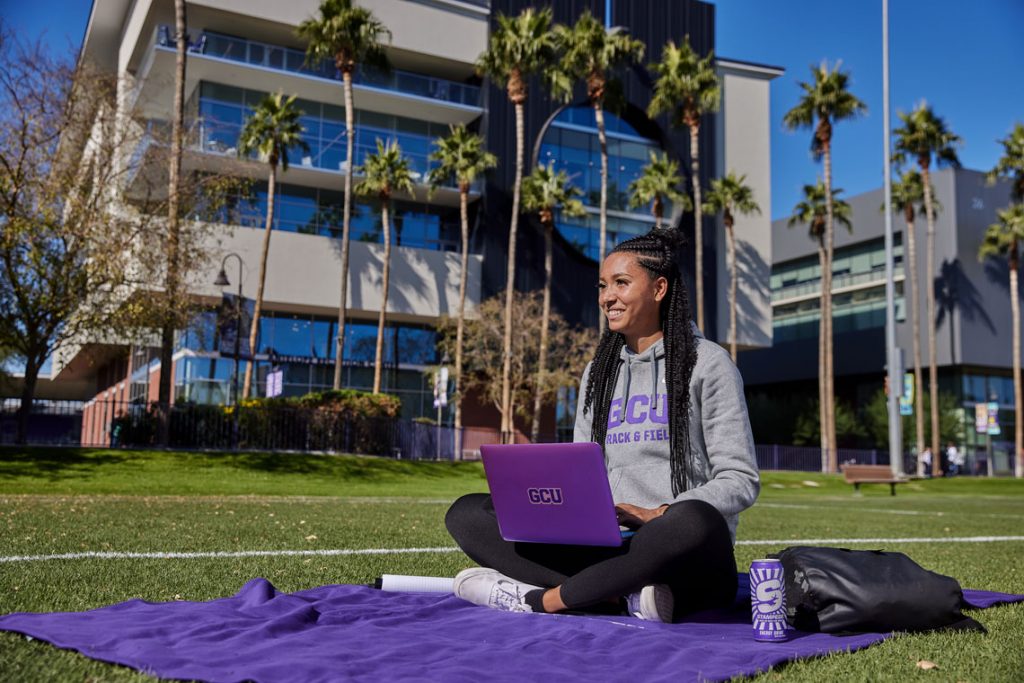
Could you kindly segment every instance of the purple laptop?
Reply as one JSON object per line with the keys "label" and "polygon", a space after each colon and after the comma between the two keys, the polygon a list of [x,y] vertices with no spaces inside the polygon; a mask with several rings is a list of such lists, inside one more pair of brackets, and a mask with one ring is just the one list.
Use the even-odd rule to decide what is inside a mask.
{"label": "purple laptop", "polygon": [[502,537],[509,541],[604,546],[620,546],[623,538],[616,516],[602,451],[598,443],[574,443],[507,445],[481,445],[481,454]]}

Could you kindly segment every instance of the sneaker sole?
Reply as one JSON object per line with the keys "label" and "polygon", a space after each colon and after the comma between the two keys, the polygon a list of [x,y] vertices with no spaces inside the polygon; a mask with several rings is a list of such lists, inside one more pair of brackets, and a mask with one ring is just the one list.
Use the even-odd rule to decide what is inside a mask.
{"label": "sneaker sole", "polygon": [[651,621],[660,621],[664,623],[672,623],[674,607],[674,597],[668,585],[651,585],[643,588],[640,598],[640,611],[644,618]]}

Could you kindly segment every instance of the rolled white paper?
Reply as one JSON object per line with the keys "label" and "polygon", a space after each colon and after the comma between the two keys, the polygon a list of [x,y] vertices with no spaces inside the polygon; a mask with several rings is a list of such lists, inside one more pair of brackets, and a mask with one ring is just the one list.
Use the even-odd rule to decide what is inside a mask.
{"label": "rolled white paper", "polygon": [[419,592],[442,593],[453,593],[454,578],[405,575],[398,575],[384,574],[380,579],[380,590],[394,592]]}

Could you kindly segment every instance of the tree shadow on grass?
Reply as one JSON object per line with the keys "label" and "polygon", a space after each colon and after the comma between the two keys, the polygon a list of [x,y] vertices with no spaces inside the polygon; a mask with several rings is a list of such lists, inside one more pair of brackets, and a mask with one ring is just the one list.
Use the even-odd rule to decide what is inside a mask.
{"label": "tree shadow on grass", "polygon": [[130,454],[106,450],[102,451],[68,448],[0,447],[0,480],[10,480],[22,478],[34,478],[52,481],[74,477],[80,478],[94,475],[100,468],[123,463],[131,458]]}
{"label": "tree shadow on grass", "polygon": [[[190,464],[209,467],[220,466],[279,474],[297,474],[333,478],[339,481],[362,481],[371,482],[411,476],[427,479],[442,479],[472,476],[480,467],[467,463],[443,463],[402,461],[383,457],[271,452],[218,452],[190,454]],[[479,476],[483,476],[481,469]]]}

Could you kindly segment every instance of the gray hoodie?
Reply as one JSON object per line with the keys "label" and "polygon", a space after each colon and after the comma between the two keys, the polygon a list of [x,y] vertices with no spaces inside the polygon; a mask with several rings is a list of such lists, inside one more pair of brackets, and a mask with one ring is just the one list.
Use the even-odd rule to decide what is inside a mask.
{"label": "gray hoodie", "polygon": [[[759,475],[740,374],[726,351],[720,346],[705,339],[694,329],[698,357],[691,377],[689,426],[694,479],[687,482],[687,489],[677,496],[672,495],[669,453],[669,433],[664,345],[661,339],[642,353],[634,353],[624,346],[613,398],[609,409],[608,428],[604,451],[614,501],[649,508],[690,499],[703,500],[718,509],[726,519],[734,542],[739,513],[753,504],[760,490]],[[584,416],[582,399],[578,402],[573,441],[591,441],[592,409]],[[581,381],[581,398],[587,384],[590,368],[588,364]]]}

